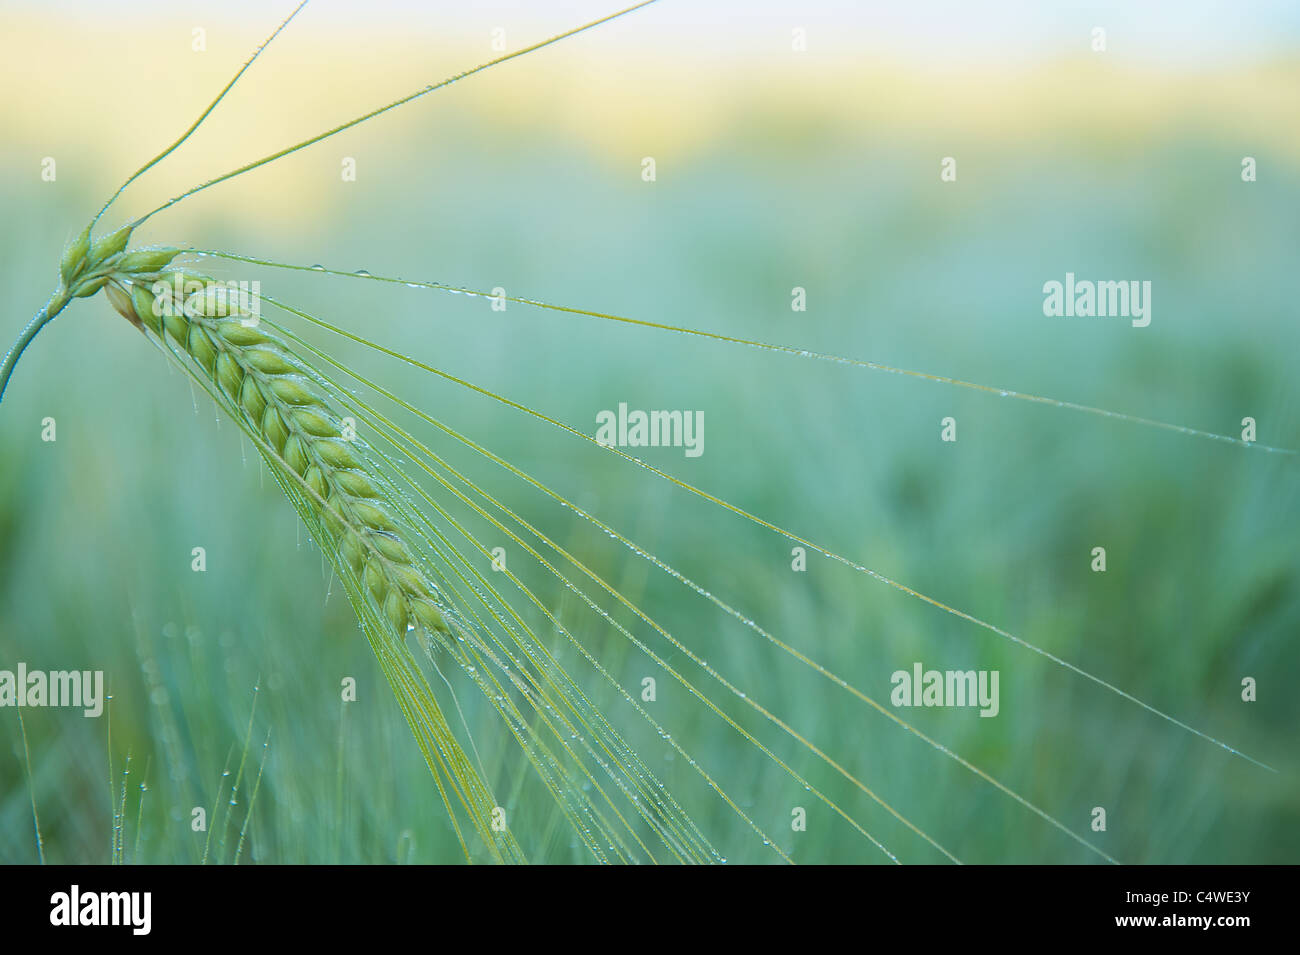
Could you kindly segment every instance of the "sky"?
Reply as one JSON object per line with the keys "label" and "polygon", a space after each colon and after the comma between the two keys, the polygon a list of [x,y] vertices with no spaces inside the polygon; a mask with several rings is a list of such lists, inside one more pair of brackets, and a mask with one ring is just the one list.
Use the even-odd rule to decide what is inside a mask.
{"label": "sky", "polygon": [[[1122,57],[1162,62],[1192,69],[1288,53],[1300,48],[1300,4],[1292,0],[1153,0],[1139,3],[1132,0],[1007,0],[977,3],[966,0],[897,0],[882,2],[842,0],[662,0],[601,31],[622,34],[684,57],[718,57],[789,50],[792,29],[806,29],[810,53],[836,58],[878,56],[937,68],[965,66],[978,61],[1023,62],[1089,52],[1094,27],[1105,28],[1109,53]],[[505,27],[512,42],[525,43],[613,12],[628,0],[486,0],[468,3],[421,0],[312,0],[302,17],[324,23],[367,25],[380,34],[387,26],[407,32],[416,29],[467,37]],[[3,0],[0,9],[39,9],[50,15],[62,11],[85,17],[120,16],[155,8],[196,19],[242,17],[260,25],[293,9],[294,0],[142,0],[105,5],[84,0]]]}

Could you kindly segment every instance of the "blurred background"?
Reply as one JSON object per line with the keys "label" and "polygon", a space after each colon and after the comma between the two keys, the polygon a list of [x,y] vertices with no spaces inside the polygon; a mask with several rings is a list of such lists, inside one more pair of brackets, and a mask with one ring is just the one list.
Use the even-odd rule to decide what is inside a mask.
{"label": "blurred background", "polygon": [[[134,239],[466,286],[875,361],[1237,436],[1249,415],[1263,444],[1300,449],[1295,267],[1300,191],[1300,13],[1290,4],[682,3],[668,1],[486,72],[192,199],[152,219]],[[1289,457],[905,377],[557,313],[396,286],[208,261],[203,265],[592,434],[604,408],[702,410],[704,455],[641,448],[648,463],[1037,645],[1277,769],[1269,773],[1008,641],[814,553],[794,572],[790,542],[589,444],[451,383],[319,333],[311,340],[559,491],[887,707],[895,669],[998,669],[1001,713],[913,708],[900,715],[1124,863],[1300,862],[1296,743],[1300,461]],[[50,862],[166,862],[233,861],[270,863],[455,862],[460,854],[430,776],[337,583],[246,441],[99,297],[71,305],[24,356],[0,408],[0,669],[102,669],[113,699],[99,720],[66,709],[24,709],[0,708],[0,862],[37,862],[33,802]],[[6,345],[55,288],[60,251],[123,179],[182,132],[292,3],[4,3],[6,61],[0,153],[0,335]],[[549,499],[426,426],[421,439],[604,576],[728,679],[788,722],[964,862],[1094,862],[1099,857]],[[108,224],[414,89],[611,11],[601,3],[319,3],[310,4],[185,147],[123,196]],[[510,564],[630,693],[657,677],[655,716],[795,862],[882,862],[888,858],[515,549]],[[905,862],[944,862],[932,847],[635,620],[628,627]],[[771,862],[777,856],[580,660],[573,671],[730,862]],[[586,861],[490,707],[460,692],[466,721],[525,851],[540,862]],[[1066,276],[1152,282],[1152,323],[1044,317],[1042,285]],[[207,808],[209,832],[191,831],[192,807]],[[790,831],[792,808],[807,808],[807,831]],[[1107,548],[1107,572],[1090,570],[1095,546]],[[1107,831],[1089,830],[1096,806],[1107,809]],[[191,571],[193,547],[205,547],[207,571]],[[1245,677],[1258,681],[1257,702],[1240,699]],[[939,441],[949,415],[959,440]]]}

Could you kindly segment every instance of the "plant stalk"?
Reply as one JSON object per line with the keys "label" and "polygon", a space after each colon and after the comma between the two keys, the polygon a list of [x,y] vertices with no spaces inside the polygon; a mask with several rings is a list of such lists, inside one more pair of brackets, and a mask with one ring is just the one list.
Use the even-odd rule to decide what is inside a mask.
{"label": "plant stalk", "polygon": [[49,302],[38,311],[34,317],[22,331],[16,341],[0,364],[0,400],[2,400],[7,385],[19,358],[43,327],[51,321],[66,305],[69,299],[65,289],[53,295]]}

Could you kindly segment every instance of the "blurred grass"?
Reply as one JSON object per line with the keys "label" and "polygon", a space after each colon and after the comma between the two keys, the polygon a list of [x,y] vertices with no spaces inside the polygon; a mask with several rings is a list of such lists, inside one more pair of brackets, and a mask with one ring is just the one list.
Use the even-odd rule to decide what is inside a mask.
{"label": "blurred grass", "polygon": [[[1124,862],[1294,862],[1299,857],[1294,639],[1300,619],[1296,461],[933,384],[526,309],[338,279],[221,267],[221,276],[262,279],[266,291],[590,432],[604,407],[703,409],[705,455],[645,448],[648,462],[1037,644],[1280,769],[1270,775],[987,633],[821,558],[791,573],[789,543],[582,443],[452,385],[332,343],[348,361],[555,488],[884,703],[892,671],[911,665],[1001,670],[1001,716],[919,708],[901,714]],[[728,104],[726,131],[687,149],[623,123],[596,148],[532,118],[504,123],[485,92],[481,114],[449,103],[197,198],[185,216],[152,222],[147,238],[460,284],[845,354],[1234,434],[1251,414],[1262,442],[1298,448],[1294,264],[1300,175],[1284,147],[1261,157],[1261,181],[1240,183],[1239,160],[1256,149],[1227,105],[1153,102],[1147,122],[1111,124],[1100,109],[1056,140],[959,132],[922,98],[883,130],[857,126],[855,109],[758,100]],[[198,862],[205,840],[189,828],[190,809],[228,798],[227,760],[238,760],[257,688],[250,761],[271,738],[245,859],[258,862],[433,862],[459,855],[426,768],[341,595],[289,509],[236,434],[98,299],[61,315],[22,362],[0,415],[0,667],[104,669],[113,697],[108,718],[50,709],[24,712],[47,861],[106,862],[123,758],[149,771],[138,833],[134,787],[127,796],[127,861]],[[1096,862],[1096,857],[550,502],[424,429],[419,436],[622,590],[737,685],[790,722],[964,861]],[[799,862],[881,862],[885,858],[512,550],[516,569],[631,692],[656,675],[655,716]],[[20,136],[6,153],[0,199],[9,228],[0,237],[6,336],[48,296],[59,251],[124,165],[42,184]],[[461,692],[464,714],[523,847],[547,862],[582,858],[485,703]],[[608,689],[583,679],[730,862],[774,857]],[[941,858],[827,767],[758,722],[685,659],[655,648],[907,862]],[[1081,277],[1151,279],[1153,325],[1044,319],[1040,286],[1072,270]],[[27,779],[15,712],[0,709],[0,862],[36,861]],[[484,85],[568,89],[553,59]],[[658,107],[698,119],[719,104],[675,88]],[[231,155],[260,154],[289,136],[250,145],[223,127]],[[360,155],[358,183],[337,183],[338,155]],[[126,163],[132,167],[179,124],[172,115]],[[176,182],[197,180],[208,155],[177,162]],[[959,156],[959,182],[938,183],[939,155]],[[177,92],[188,117],[211,83]],[[957,417],[959,442],[939,443],[939,419]],[[788,831],[793,805],[809,807],[808,832]],[[1108,808],[1109,832],[1086,831],[1095,805]],[[644,154],[658,156],[659,182],[639,181]],[[1240,703],[1241,677],[1259,679],[1259,702]],[[793,285],[808,288],[809,312],[789,311]],[[1089,572],[1089,552],[1107,547],[1108,573]],[[191,547],[207,548],[208,572],[190,572]],[[40,442],[42,417],[58,420],[58,442]],[[340,703],[343,678],[357,679],[358,702]]]}

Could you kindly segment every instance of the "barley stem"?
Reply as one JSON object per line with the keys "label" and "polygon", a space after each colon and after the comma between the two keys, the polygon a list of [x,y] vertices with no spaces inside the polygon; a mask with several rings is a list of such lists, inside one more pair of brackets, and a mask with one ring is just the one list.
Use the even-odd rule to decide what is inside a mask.
{"label": "barley stem", "polygon": [[47,305],[40,309],[23,330],[0,364],[0,400],[2,400],[10,378],[20,357],[44,326],[49,323],[67,303],[67,296],[56,293]]}
{"label": "barley stem", "polygon": [[29,791],[39,864],[45,865],[44,849],[36,800],[34,778],[32,771],[30,752],[21,707],[17,711],[24,758],[27,774]]}

